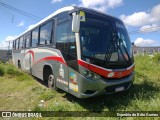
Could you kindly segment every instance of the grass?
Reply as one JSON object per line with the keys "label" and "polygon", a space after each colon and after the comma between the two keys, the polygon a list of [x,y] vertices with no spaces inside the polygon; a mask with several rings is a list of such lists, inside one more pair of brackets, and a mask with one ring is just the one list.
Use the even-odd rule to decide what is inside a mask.
{"label": "grass", "polygon": [[[69,94],[62,91],[53,91],[49,89],[36,80],[31,76],[19,70],[12,65],[0,63],[0,67],[0,110],[4,110],[8,111],[15,110],[24,110],[47,111],[89,111],[93,112],[98,111],[102,112],[105,111],[160,111],[160,64],[156,62],[149,56],[145,55],[146,56],[135,56],[135,65],[136,63],[135,71],[136,75],[134,85],[128,91],[120,93],[110,95],[106,95],[93,98],[85,99],[79,99]],[[130,116],[126,118],[119,118],[120,119],[134,120],[137,117],[131,118]],[[147,118],[141,117],[137,119],[157,119],[158,118],[149,117]],[[107,119],[103,117],[97,118],[95,117],[91,119]],[[44,100],[43,107],[42,106],[40,100]],[[78,119],[90,119],[90,117],[85,118],[75,118]],[[112,120],[117,118],[109,118]],[[69,119],[75,119],[73,118],[66,118]],[[61,117],[56,119],[62,119]],[[45,119],[50,119],[49,117]]]}

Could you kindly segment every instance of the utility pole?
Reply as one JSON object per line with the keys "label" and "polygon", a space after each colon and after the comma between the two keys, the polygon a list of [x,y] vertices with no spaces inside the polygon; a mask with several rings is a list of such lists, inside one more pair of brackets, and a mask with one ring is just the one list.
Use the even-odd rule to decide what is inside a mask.
{"label": "utility pole", "polygon": [[9,63],[10,53],[10,46],[12,41],[6,41],[8,44],[8,48],[7,55],[6,58],[7,56],[7,60]]}

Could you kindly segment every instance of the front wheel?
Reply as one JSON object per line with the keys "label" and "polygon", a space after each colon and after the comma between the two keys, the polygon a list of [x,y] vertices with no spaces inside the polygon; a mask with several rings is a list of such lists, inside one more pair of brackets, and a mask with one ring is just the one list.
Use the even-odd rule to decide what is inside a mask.
{"label": "front wheel", "polygon": [[55,82],[55,78],[53,74],[49,74],[48,77],[48,87],[51,89],[57,90]]}

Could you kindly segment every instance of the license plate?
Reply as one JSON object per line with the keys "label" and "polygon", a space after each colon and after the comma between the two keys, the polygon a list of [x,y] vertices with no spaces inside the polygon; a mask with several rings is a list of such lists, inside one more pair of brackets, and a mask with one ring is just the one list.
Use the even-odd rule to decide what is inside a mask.
{"label": "license plate", "polygon": [[124,87],[119,87],[114,90],[117,92],[125,90],[124,89]]}

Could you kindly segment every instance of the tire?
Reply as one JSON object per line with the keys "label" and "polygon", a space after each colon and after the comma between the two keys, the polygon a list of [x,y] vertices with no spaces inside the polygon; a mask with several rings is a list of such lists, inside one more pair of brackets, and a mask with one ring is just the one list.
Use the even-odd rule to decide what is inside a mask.
{"label": "tire", "polygon": [[49,88],[54,90],[58,90],[57,89],[55,82],[55,78],[54,75],[50,72],[48,75],[48,80],[47,78],[48,86]]}
{"label": "tire", "polygon": [[18,63],[18,68],[21,69],[21,64],[19,60]]}

